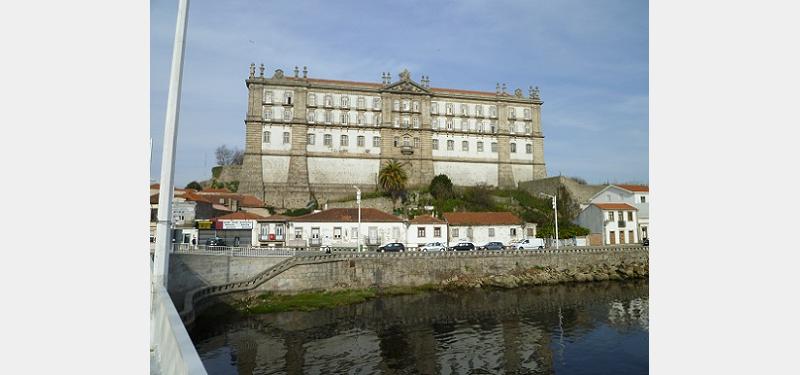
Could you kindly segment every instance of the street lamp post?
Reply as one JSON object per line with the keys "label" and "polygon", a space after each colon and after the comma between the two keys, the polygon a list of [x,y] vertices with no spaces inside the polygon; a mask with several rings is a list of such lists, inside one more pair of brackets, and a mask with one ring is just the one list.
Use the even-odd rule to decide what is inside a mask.
{"label": "street lamp post", "polygon": [[362,252],[361,245],[361,238],[362,234],[361,229],[361,193],[360,189],[356,186],[352,186],[357,190],[357,197],[358,213],[357,246],[358,252]]}
{"label": "street lamp post", "polygon": [[559,248],[558,231],[557,209],[557,204],[556,197],[557,196],[544,193],[540,193],[541,195],[549,197],[552,199],[552,206],[554,210],[555,230],[555,245],[557,250]]}

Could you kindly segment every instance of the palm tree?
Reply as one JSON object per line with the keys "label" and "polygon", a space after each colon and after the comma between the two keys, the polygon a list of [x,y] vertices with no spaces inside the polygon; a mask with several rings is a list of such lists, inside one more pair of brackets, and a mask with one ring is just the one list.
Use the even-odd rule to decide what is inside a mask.
{"label": "palm tree", "polygon": [[390,194],[393,204],[393,209],[395,208],[397,199],[401,193],[405,191],[408,176],[401,163],[395,160],[390,160],[380,169],[378,179],[379,179],[379,183],[382,189]]}

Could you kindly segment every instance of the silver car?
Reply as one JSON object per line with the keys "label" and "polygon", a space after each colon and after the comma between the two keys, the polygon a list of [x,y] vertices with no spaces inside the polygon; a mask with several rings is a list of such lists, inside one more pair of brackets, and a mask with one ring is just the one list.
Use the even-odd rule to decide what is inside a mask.
{"label": "silver car", "polygon": [[420,251],[426,252],[429,251],[445,251],[446,247],[443,243],[439,242],[431,242],[426,244],[420,248]]}

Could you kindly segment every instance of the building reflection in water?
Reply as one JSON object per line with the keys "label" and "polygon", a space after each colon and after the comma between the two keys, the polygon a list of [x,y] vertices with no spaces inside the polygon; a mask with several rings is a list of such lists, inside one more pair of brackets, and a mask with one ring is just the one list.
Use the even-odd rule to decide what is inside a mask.
{"label": "building reflection in water", "polygon": [[196,326],[193,333],[198,350],[211,374],[323,374],[338,373],[361,374],[482,374],[511,373],[515,374],[554,373],[557,366],[564,366],[574,354],[564,348],[602,326],[621,332],[648,330],[647,282],[634,283],[598,283],[501,290],[476,290],[448,293],[431,293],[383,298],[356,305],[321,311],[280,313],[241,319],[222,326]]}

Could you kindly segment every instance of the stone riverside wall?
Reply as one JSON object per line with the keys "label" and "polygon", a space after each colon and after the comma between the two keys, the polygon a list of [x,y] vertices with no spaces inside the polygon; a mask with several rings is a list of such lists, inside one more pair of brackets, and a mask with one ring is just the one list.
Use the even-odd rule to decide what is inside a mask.
{"label": "stone riverside wall", "polygon": [[615,247],[595,247],[537,251],[457,252],[418,253],[414,252],[398,253],[338,254],[330,256],[319,256],[313,263],[297,264],[260,285],[252,293],[256,294],[268,291],[291,293],[303,291],[349,289],[397,286],[417,286],[429,284],[442,284],[466,276],[476,278],[517,273],[521,271],[538,267],[571,272],[598,266],[617,266],[621,264],[639,264],[647,268],[649,251],[641,246],[619,246]]}
{"label": "stone riverside wall", "polygon": [[217,285],[249,279],[264,270],[273,266],[288,257],[247,257],[216,255],[201,255],[172,253],[170,257],[170,265],[168,277],[168,291],[176,307],[179,311],[183,308],[184,296],[190,290],[207,286]]}

